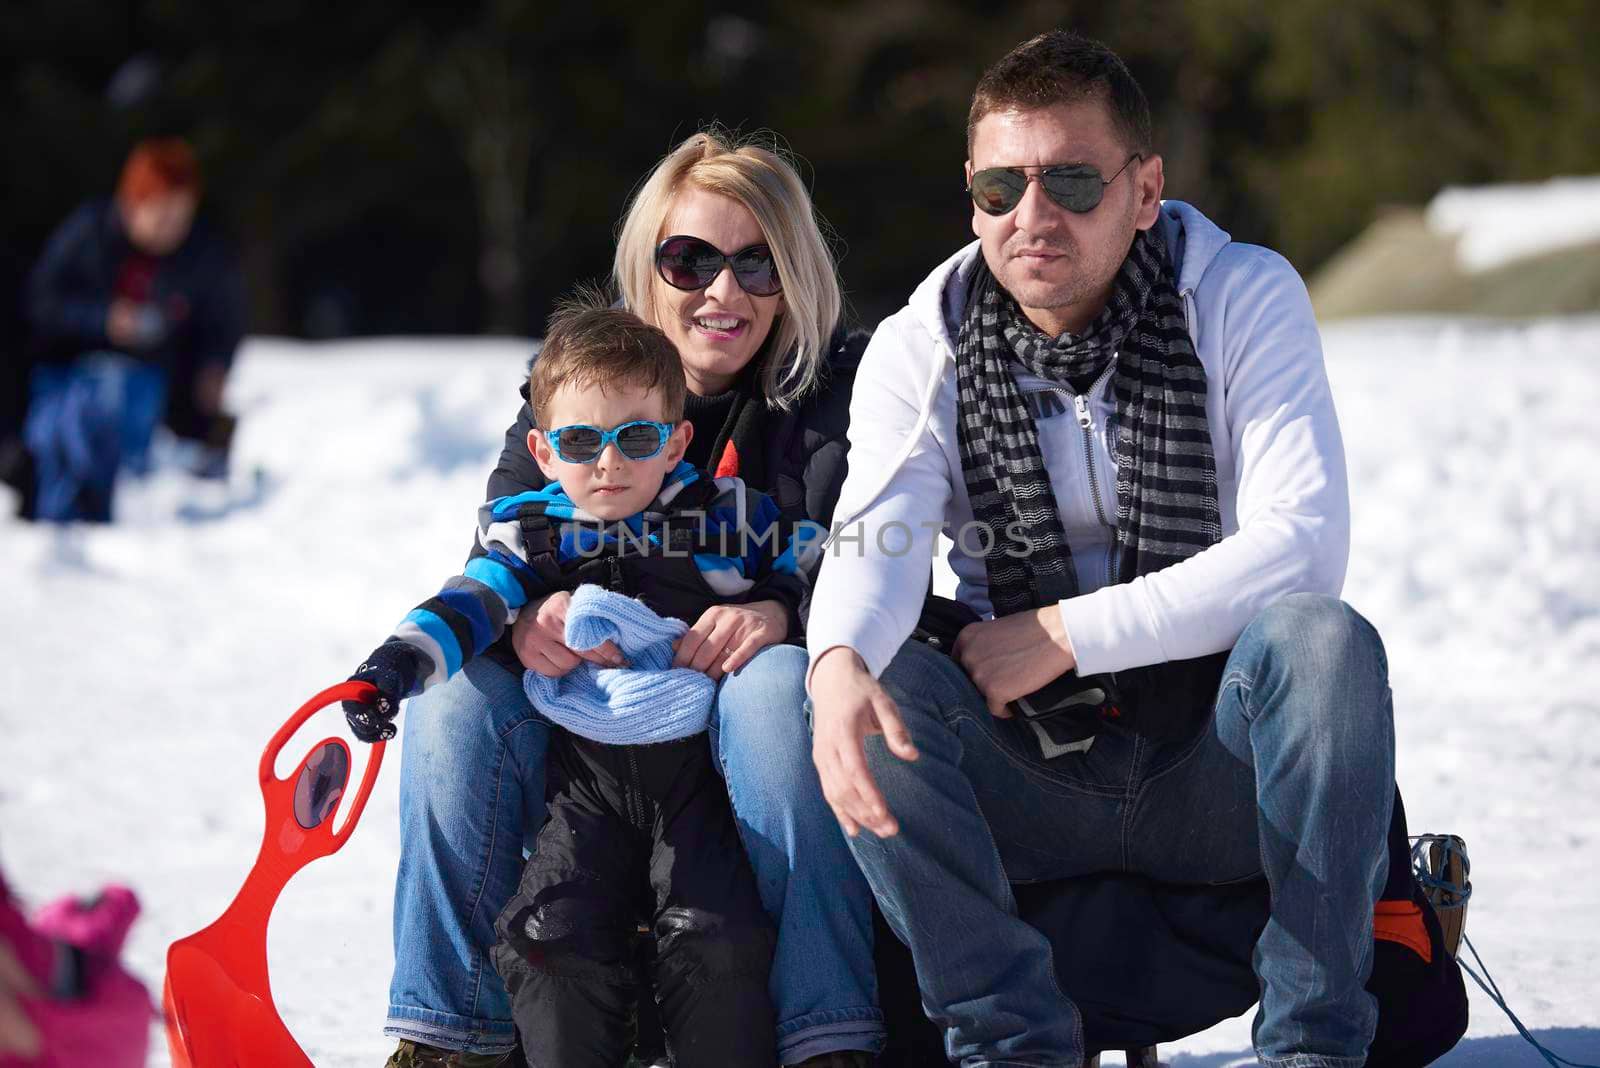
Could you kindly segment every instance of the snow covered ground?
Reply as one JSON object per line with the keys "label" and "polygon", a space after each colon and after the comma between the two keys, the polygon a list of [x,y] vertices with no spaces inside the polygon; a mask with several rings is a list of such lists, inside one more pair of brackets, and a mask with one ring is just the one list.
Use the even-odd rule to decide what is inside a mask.
{"label": "snow covered ground", "polygon": [[[17,890],[34,902],[115,879],[132,883],[146,904],[127,953],[130,964],[158,994],[166,945],[212,921],[232,898],[259,845],[261,813],[253,772],[265,739],[308,695],[341,678],[405,611],[461,563],[486,475],[513,409],[526,343],[395,340],[312,346],[254,339],[244,349],[229,395],[243,418],[230,500],[203,501],[185,478],[167,471],[127,490],[116,527],[63,533],[0,519],[0,855]],[[1600,1054],[1600,548],[1600,318],[1509,326],[1465,321],[1362,322],[1329,330],[1325,341],[1350,459],[1356,531],[1346,597],[1382,630],[1392,662],[1402,780],[1413,830],[1453,830],[1469,842],[1476,889],[1467,929],[1522,1018],[1567,1057],[1596,1062]],[[291,881],[275,913],[269,946],[278,1006],[320,1068],[380,1065],[390,1046],[381,1035],[390,958],[390,895],[397,852],[396,745],[350,846]],[[1503,1015],[1473,988],[1473,1028],[1444,1065],[1538,1065]],[[1248,1064],[1249,1016],[1164,1048],[1164,1060],[1188,1068]],[[329,711],[288,748],[284,771],[317,739],[344,727]],[[158,1030],[151,1064],[168,1064]]]}

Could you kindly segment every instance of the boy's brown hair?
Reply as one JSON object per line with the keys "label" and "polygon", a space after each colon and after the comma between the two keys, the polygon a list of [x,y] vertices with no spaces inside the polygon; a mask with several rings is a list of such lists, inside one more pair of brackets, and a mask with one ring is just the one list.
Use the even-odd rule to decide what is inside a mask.
{"label": "boy's brown hair", "polygon": [[529,382],[529,399],[537,426],[547,430],[546,413],[553,396],[563,387],[606,389],[629,384],[661,395],[664,422],[678,422],[683,416],[687,388],[680,355],[665,333],[626,310],[597,304],[593,295],[585,294],[558,304],[548,321],[543,345],[532,365]]}

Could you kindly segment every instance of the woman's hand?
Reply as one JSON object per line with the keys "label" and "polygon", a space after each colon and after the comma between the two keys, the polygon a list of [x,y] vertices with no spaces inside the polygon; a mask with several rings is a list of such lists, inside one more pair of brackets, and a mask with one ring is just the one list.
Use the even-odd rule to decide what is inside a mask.
{"label": "woman's hand", "polygon": [[29,975],[5,943],[0,941],[0,1059],[9,1061],[12,1054],[29,1061],[41,1053],[40,1035],[22,1007],[19,998],[39,996],[39,992]]}
{"label": "woman's hand", "polygon": [[512,644],[518,658],[526,669],[551,678],[565,676],[585,661],[604,667],[621,667],[626,662],[614,642],[608,641],[595,649],[582,652],[574,651],[564,644],[566,614],[571,601],[571,592],[561,591],[551,595],[535,605],[526,606],[512,625]]}
{"label": "woman's hand", "polygon": [[782,642],[788,635],[788,614],[784,605],[776,601],[763,601],[744,605],[714,605],[675,643],[676,655],[672,666],[693,668],[716,680],[739,669],[764,647]]}

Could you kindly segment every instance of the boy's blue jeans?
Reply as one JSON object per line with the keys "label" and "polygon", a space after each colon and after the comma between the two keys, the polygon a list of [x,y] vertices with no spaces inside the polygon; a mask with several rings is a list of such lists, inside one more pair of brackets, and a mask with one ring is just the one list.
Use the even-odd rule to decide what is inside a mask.
{"label": "boy's blue jeans", "polygon": [[[494,921],[518,886],[525,844],[530,847],[544,818],[545,755],[551,728],[527,701],[518,676],[487,657],[478,657],[455,678],[411,702],[405,711],[400,792],[401,851],[394,910],[395,963],[385,1034],[447,1049],[484,1053],[509,1052],[515,1043],[509,1000],[488,953],[495,940]],[[728,783],[740,834],[755,869],[764,905],[780,929],[771,990],[777,1012],[779,1056],[785,1065],[832,1050],[881,1048],[885,1037],[876,999],[872,952],[870,892],[816,783],[803,707],[804,649],[780,645],[763,651],[722,684],[713,714],[711,744]]]}
{"label": "boy's blue jeans", "polygon": [[896,836],[881,839],[866,831],[848,841],[889,922],[914,953],[924,1006],[945,1032],[949,1057],[967,1068],[995,1065],[1078,1066],[1084,1055],[1080,1013],[1057,987],[1050,943],[1018,917],[1009,885],[1099,871],[1134,871],[1177,883],[1225,883],[1266,873],[1272,896],[1271,916],[1253,956],[1264,991],[1252,1033],[1259,1060],[1276,1068],[1354,1068],[1363,1064],[1376,1022],[1376,1002],[1363,990],[1372,963],[1372,909],[1385,881],[1387,832],[1394,789],[1393,724],[1385,655],[1374,628],[1339,600],[1315,595],[1294,595],[1267,607],[1244,631],[1227,661],[1211,724],[1192,741],[1159,747],[1126,732],[1103,732],[1088,752],[1044,761],[1025,724],[995,718],[958,664],[926,646],[908,642],[881,677],[920,750],[918,761],[901,762],[874,735],[868,739],[868,764],[901,828]]}

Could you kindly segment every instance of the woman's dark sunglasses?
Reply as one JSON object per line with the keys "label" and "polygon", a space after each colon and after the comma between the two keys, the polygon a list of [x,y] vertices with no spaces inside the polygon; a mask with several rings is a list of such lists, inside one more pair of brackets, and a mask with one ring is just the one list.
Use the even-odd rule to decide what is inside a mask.
{"label": "woman's dark sunglasses", "polygon": [[780,292],[782,287],[770,248],[765,244],[753,244],[728,255],[702,239],[675,234],[663,240],[656,249],[655,260],[658,273],[666,283],[680,290],[691,291],[704,289],[714,281],[726,265],[731,268],[738,284],[747,294],[760,297],[772,296]]}
{"label": "woman's dark sunglasses", "polygon": [[644,420],[637,420],[621,424],[608,431],[590,425],[576,424],[544,431],[547,440],[560,459],[568,463],[587,464],[597,460],[608,444],[614,442],[623,456],[631,460],[645,460],[657,455],[665,446],[674,428],[674,424]]}
{"label": "woman's dark sunglasses", "polygon": [[1082,165],[1044,167],[1034,176],[1026,175],[1022,168],[994,167],[974,172],[967,191],[978,208],[988,214],[998,216],[1014,211],[1026,192],[1028,182],[1035,176],[1047,195],[1054,203],[1069,211],[1081,214],[1093,211],[1102,201],[1105,189],[1111,184],[1136,160],[1143,160],[1137,153],[1130,156],[1120,169],[1108,179],[1102,179],[1099,171],[1092,166]]}

